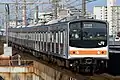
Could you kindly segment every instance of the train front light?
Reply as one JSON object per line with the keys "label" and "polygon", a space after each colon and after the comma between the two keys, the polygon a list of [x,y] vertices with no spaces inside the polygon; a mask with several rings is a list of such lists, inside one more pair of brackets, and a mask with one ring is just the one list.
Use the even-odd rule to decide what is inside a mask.
{"label": "train front light", "polygon": [[96,52],[99,54],[100,54],[100,51]]}

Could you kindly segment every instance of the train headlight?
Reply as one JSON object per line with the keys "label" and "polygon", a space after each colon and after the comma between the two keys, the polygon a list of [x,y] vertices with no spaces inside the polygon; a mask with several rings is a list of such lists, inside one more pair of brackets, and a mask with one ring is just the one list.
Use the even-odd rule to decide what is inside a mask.
{"label": "train headlight", "polygon": [[99,54],[100,54],[100,51],[96,52]]}
{"label": "train headlight", "polygon": [[76,54],[79,54],[79,51],[76,51]]}

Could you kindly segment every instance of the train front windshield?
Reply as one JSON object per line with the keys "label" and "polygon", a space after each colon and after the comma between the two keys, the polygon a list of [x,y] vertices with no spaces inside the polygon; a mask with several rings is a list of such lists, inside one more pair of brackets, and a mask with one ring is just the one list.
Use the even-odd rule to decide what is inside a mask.
{"label": "train front windshield", "polygon": [[95,21],[97,22],[93,21],[95,22],[85,21],[87,22],[83,21],[85,22],[76,22],[70,23],[70,27],[69,40],[69,44],[71,47],[84,48],[91,48],[106,47],[107,45],[107,27],[106,23]]}

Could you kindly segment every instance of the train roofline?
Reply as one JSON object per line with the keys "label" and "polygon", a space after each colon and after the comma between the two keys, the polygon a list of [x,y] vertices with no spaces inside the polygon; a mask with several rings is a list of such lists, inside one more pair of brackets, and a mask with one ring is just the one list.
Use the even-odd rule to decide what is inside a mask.
{"label": "train roofline", "polygon": [[94,19],[76,19],[78,20],[73,20],[69,21],[70,23],[76,21],[88,21],[86,20],[91,21],[98,21],[106,23],[108,22],[104,20]]}

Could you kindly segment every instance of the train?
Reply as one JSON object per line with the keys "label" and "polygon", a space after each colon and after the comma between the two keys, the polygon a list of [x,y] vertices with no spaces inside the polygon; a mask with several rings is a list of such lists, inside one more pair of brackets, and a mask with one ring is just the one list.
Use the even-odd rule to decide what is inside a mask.
{"label": "train", "polygon": [[107,62],[109,59],[109,51],[108,44],[109,38],[108,40],[109,34],[109,32],[108,23],[105,21],[93,19],[76,19],[78,20],[73,20],[69,21],[59,22],[51,24],[43,25],[37,25],[30,27],[10,28],[8,30],[9,36],[8,34],[9,45],[22,51],[24,51],[33,55],[36,57],[49,62],[52,63],[54,63],[60,66],[79,72],[94,72],[103,71],[105,70],[107,66]]}

